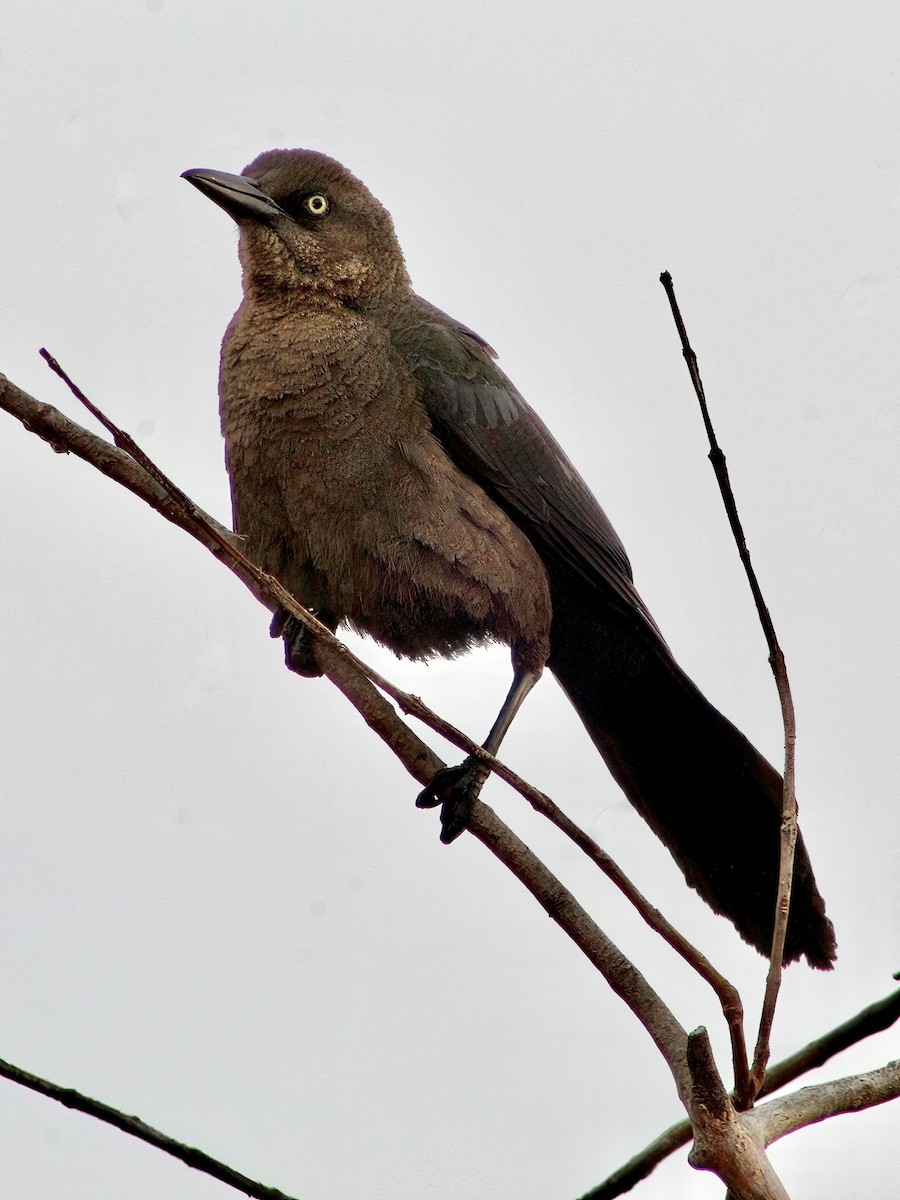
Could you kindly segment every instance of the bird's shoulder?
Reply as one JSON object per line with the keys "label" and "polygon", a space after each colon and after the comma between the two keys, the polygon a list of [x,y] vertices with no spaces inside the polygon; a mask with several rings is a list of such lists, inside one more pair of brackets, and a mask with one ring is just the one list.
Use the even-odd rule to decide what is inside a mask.
{"label": "bird's shoulder", "polygon": [[546,561],[653,625],[652,620],[633,586],[630,563],[621,540],[594,495],[549,430],[497,363],[494,350],[480,335],[427,302],[416,298],[399,319],[392,336],[393,346],[418,384],[418,392],[435,432],[449,456],[472,477],[527,531]]}

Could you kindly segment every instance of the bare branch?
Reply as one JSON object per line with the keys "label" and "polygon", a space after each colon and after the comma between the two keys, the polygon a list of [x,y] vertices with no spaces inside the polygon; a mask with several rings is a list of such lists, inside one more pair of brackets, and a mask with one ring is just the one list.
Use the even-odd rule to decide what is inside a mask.
{"label": "bare branch", "polygon": [[602,1182],[582,1195],[578,1200],[613,1200],[629,1191],[653,1172],[657,1166],[673,1153],[690,1142],[692,1137],[692,1129],[690,1120],[684,1119],[671,1126]]}
{"label": "bare branch", "polygon": [[866,1007],[854,1016],[781,1061],[767,1071],[760,1093],[761,1097],[771,1094],[811,1070],[820,1066],[845,1049],[891,1027],[900,1017],[900,988],[882,999]]}
{"label": "bare branch", "polygon": [[688,1035],[688,1060],[693,1085],[690,1111],[695,1142],[688,1159],[695,1168],[714,1172],[728,1185],[729,1193],[736,1200],[790,1200],[766,1155],[763,1144],[755,1135],[745,1114],[737,1112],[719,1077],[706,1030],[701,1028]]}
{"label": "bare branch", "polygon": [[112,1126],[178,1159],[187,1165],[220,1181],[255,1200],[293,1200],[287,1194],[254,1181],[201,1151],[179,1142],[147,1125],[137,1117],[129,1115],[84,1095],[73,1089],[63,1087],[29,1073],[0,1058],[0,1076],[59,1102],[69,1108],[86,1114]]}
{"label": "bare branch", "polygon": [[749,1084],[749,1070],[744,1037],[742,1001],[736,987],[720,973],[697,947],[693,946],[635,886],[611,857],[548,797],[516,776],[501,764],[495,772],[516,788],[525,799],[570,838],[596,864],[630,901],[646,922],[653,929],[700,974],[717,995],[728,1027],[731,1043],[735,1091],[744,1094]]}
{"label": "bare branch", "polygon": [[895,1060],[871,1071],[809,1086],[787,1096],[770,1101],[746,1115],[755,1133],[768,1145],[794,1131],[836,1115],[860,1111],[887,1102],[900,1096],[900,1060]]}
{"label": "bare branch", "polygon": [[690,344],[686,329],[675,295],[672,275],[664,271],[659,277],[668,297],[710,445],[709,457],[715,473],[729,522],[754,600],[769,650],[769,659],[776,683],[782,714],[785,741],[779,878],[771,954],[749,1088],[746,1093],[738,1096],[739,1107],[748,1107],[761,1086],[769,1056],[769,1042],[783,969],[782,961],[790,907],[797,828],[795,769],[796,722],[791,691],[784,657],[752,563],[730,480],[724,453],[719,446],[709,413],[696,355]]}
{"label": "bare branch", "polygon": [[[768,1069],[759,1096],[769,1095],[807,1072],[820,1066],[845,1049],[892,1026],[900,1017],[900,988],[886,997],[866,1007],[853,1017]],[[673,1125],[599,1185],[583,1195],[580,1200],[612,1200],[628,1191],[645,1178],[666,1158],[691,1140],[692,1130],[689,1120],[682,1120]]]}

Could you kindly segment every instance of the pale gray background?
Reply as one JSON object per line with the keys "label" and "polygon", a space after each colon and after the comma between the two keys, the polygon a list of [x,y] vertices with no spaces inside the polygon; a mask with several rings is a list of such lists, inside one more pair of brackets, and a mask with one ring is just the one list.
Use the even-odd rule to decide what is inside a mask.
{"label": "pale gray background", "polygon": [[[312,146],[344,160],[391,209],[419,291],[482,333],[583,470],[629,547],[640,587],[685,667],[773,759],[782,755],[778,709],[762,642],[706,459],[704,438],[658,275],[671,269],[698,352],[756,560],[788,657],[799,712],[801,820],[841,944],[834,975],[790,970],[775,1038],[777,1056],[889,991],[900,957],[897,893],[898,663],[898,287],[900,11],[895,4],[468,3],[6,2],[0,22],[2,370],[35,394],[86,420],[36,354],[44,344],[197,500],[225,520],[229,511],[215,398],[218,342],[240,293],[233,224],[178,177],[189,166],[236,170],[270,146]],[[59,458],[9,419],[0,421],[0,493],[3,507],[0,789],[0,1055],[113,1103],[305,1200],[364,1195],[374,1200],[573,1200],[680,1114],[670,1079],[647,1036],[519,886],[471,839],[440,847],[435,816],[413,810],[414,785],[329,684],[289,677],[266,633],[267,616],[210,556],[78,460]],[[764,964],[686,890],[667,856],[622,799],[550,678],[527,703],[503,756],[577,816],[740,985],[755,1012]],[[18,1200],[203,1200],[232,1193],[129,1138],[6,1083],[0,1086],[0,1195]],[[897,1196],[897,1105],[809,1129],[772,1150],[794,1196]],[[690,1028],[705,1021],[724,1045],[714,1001],[590,870],[498,785],[488,795],[639,963]],[[483,734],[508,682],[504,650],[414,669],[367,645],[364,654],[474,734]],[[721,1185],[688,1169],[683,1152],[638,1193],[648,1199],[721,1197]],[[833,1074],[877,1065],[900,1051],[896,1031],[836,1061]]]}

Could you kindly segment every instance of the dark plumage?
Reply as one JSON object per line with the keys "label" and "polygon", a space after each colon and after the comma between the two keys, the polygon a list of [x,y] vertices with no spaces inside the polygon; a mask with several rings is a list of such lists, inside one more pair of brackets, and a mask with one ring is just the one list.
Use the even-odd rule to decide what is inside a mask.
{"label": "dark plumage", "polygon": [[[414,294],[388,213],[344,167],[319,153],[274,150],[255,159],[240,177],[200,169],[185,176],[238,221],[245,296],[223,341],[220,383],[221,412],[236,524],[254,558],[304,600],[332,628],[345,621],[405,656],[451,655],[489,639],[510,644],[515,674],[514,688],[486,744],[495,749],[517,706],[548,663],[628,798],[669,848],[692,887],[762,953],[769,953],[777,881],[781,777],[682,673],[634,587],[627,555],[607,517],[549,432],[495,363],[492,349],[478,336]],[[785,957],[828,968],[835,954],[834,938],[801,837],[797,846],[794,891]],[[464,826],[466,805],[481,781],[473,766],[442,773],[419,802],[445,803],[444,836],[449,841]],[[308,645],[290,625],[285,629],[289,662],[303,673],[316,673]]]}

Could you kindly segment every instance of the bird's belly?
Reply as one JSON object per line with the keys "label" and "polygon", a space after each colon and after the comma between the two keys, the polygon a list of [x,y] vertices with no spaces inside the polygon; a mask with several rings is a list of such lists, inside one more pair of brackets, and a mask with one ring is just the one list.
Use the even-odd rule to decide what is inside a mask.
{"label": "bird's belly", "polygon": [[252,557],[277,577],[306,604],[339,622],[345,620],[402,655],[417,658],[458,653],[481,641],[496,640],[518,647],[535,666],[542,665],[548,651],[550,600],[545,568],[527,537],[485,493],[441,454],[431,459],[423,471],[422,456],[403,445],[379,464],[370,444],[362,457],[345,440],[338,451],[334,445],[301,446],[296,453],[286,452],[287,439],[279,437],[276,451],[267,454],[265,438],[228,447],[237,524]]}

